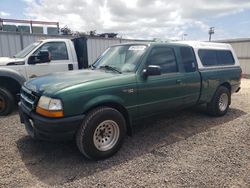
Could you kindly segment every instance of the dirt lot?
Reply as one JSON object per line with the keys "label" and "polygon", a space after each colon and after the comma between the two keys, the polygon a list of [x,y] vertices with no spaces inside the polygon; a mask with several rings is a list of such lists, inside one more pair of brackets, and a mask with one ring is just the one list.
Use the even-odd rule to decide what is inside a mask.
{"label": "dirt lot", "polygon": [[61,186],[68,187],[220,187],[224,186],[229,187],[250,187],[250,80],[244,79],[242,82],[242,90],[237,94],[232,97],[232,105],[227,115],[220,118],[213,118],[208,116],[201,111],[193,110],[188,110],[151,120],[145,120],[140,126],[136,126],[134,136],[127,138],[123,147],[115,156],[104,161],[94,162],[86,160],[78,151],[74,142],[64,143],[54,143],[35,141],[29,138],[19,122],[19,118],[16,113],[8,117],[0,118],[0,187],[44,187],[53,186],[57,187]]}

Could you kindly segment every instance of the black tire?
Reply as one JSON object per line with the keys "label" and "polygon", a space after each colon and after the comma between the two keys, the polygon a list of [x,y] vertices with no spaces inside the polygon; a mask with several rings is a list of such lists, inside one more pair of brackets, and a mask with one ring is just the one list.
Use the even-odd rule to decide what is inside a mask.
{"label": "black tire", "polygon": [[[231,102],[231,94],[227,87],[221,86],[220,86],[215,93],[210,103],[207,104],[207,111],[210,115],[220,117],[218,116],[222,116],[226,114],[228,110],[229,106]],[[227,98],[228,102],[226,103],[225,104],[223,108],[221,107],[220,106],[220,100],[222,96],[227,96]]]}
{"label": "black tire", "polygon": [[[115,109],[108,107],[99,107],[89,112],[85,118],[76,135],[76,142],[79,149],[82,154],[86,157],[92,160],[97,160],[104,159],[113,155],[119,150],[123,142],[126,132],[126,125],[125,120],[123,116],[120,112]],[[106,126],[108,125],[103,124],[102,126],[102,123],[108,122],[106,121],[111,121],[116,123],[115,126],[119,129],[119,133],[114,142],[113,143],[114,145],[110,149],[103,151],[99,150],[94,142],[94,138],[98,141],[97,136],[97,132],[94,131],[103,131],[98,136],[104,137],[104,134],[110,134],[106,132]],[[106,137],[110,135],[105,135],[105,138],[100,138],[105,140],[110,138],[112,141],[111,137],[108,138]],[[108,132],[108,128],[107,127],[107,132]],[[103,128],[102,130],[100,129]]]}
{"label": "black tire", "polygon": [[0,116],[5,116],[11,113],[13,110],[15,106],[15,100],[13,96],[8,90],[4,88],[0,88]]}

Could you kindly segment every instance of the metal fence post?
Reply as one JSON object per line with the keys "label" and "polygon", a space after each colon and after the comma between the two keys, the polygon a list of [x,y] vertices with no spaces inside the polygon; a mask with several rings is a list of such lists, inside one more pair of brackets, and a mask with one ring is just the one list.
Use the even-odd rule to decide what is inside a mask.
{"label": "metal fence post", "polygon": [[31,33],[33,33],[33,26],[32,21],[30,21]]}
{"label": "metal fence post", "polygon": [[21,51],[24,47],[23,40],[23,34],[24,33],[20,32],[20,41]]}
{"label": "metal fence post", "polygon": [[59,22],[58,21],[56,25],[57,25],[58,34],[60,34]]}
{"label": "metal fence post", "polygon": [[0,17],[0,31],[3,31],[3,21]]}

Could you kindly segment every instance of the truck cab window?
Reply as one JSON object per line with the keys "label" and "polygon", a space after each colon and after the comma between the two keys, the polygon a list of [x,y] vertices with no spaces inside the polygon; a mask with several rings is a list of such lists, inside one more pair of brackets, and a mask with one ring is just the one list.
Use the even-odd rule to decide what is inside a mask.
{"label": "truck cab window", "polygon": [[157,47],[153,48],[149,55],[147,62],[147,65],[157,65],[161,67],[161,71],[163,73],[161,74],[168,73],[178,72],[177,64],[174,52],[172,48],[164,47]]}
{"label": "truck cab window", "polygon": [[201,61],[204,66],[215,66],[230,65],[234,65],[235,63],[235,61],[232,54],[230,50],[212,50],[200,49],[198,53]]}
{"label": "truck cab window", "polygon": [[34,54],[35,55],[37,55],[40,51],[45,50],[49,51],[49,52],[51,56],[51,60],[68,60],[68,55],[66,46],[65,42],[48,42],[43,45],[37,50],[36,51]]}
{"label": "truck cab window", "polygon": [[182,62],[185,72],[194,72],[196,71],[196,67],[195,62],[196,62],[195,58],[194,53],[191,47],[182,47],[181,46],[180,51]]}
{"label": "truck cab window", "polygon": [[217,60],[216,51],[214,50],[199,50],[199,52],[198,53],[202,63],[205,66],[213,66],[217,65]]}
{"label": "truck cab window", "polygon": [[232,51],[226,50],[219,50],[221,51],[217,51],[217,56],[219,65],[234,65],[235,63],[235,61],[231,52]]}

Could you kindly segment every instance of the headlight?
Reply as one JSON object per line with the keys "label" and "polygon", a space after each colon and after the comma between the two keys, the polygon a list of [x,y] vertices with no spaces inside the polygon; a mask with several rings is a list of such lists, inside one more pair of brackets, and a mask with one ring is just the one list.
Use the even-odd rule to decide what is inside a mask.
{"label": "headlight", "polygon": [[62,103],[60,99],[55,99],[44,96],[43,96],[39,99],[38,106],[39,107],[40,107],[47,110],[62,110]]}
{"label": "headlight", "polygon": [[39,101],[36,110],[36,112],[44,116],[51,117],[62,117],[63,115],[63,108],[62,103],[60,99],[54,99],[49,97],[43,96],[39,99]]}

